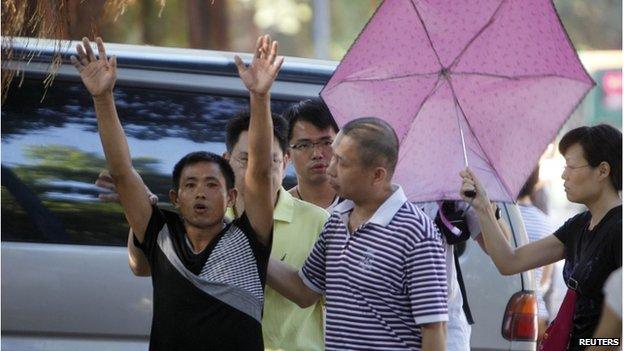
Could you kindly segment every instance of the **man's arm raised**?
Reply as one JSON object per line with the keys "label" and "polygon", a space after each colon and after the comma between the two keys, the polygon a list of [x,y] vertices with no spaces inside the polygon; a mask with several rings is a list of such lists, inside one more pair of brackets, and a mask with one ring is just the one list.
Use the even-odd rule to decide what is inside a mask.
{"label": "man's arm raised", "polygon": [[125,135],[118,117],[114,101],[113,90],[116,78],[116,57],[107,58],[104,45],[100,37],[96,39],[98,48],[99,58],[96,57],[87,38],[83,38],[82,44],[77,45],[78,58],[72,55],[71,60],[78,71],[85,86],[92,96],[94,102],[99,132],[108,168],[114,181],[127,220],[140,242],[143,242],[146,229],[152,211],[144,183],[132,166],[129,149]]}
{"label": "man's arm raised", "polygon": [[283,61],[283,57],[277,58],[277,42],[272,40],[266,35],[258,38],[257,44],[251,64],[246,68],[240,57],[236,56],[235,61],[241,79],[250,93],[250,111],[251,119],[248,133],[249,147],[249,158],[245,176],[244,193],[245,212],[260,241],[265,244],[269,244],[271,239],[271,230],[273,223],[273,210],[276,198],[277,189],[272,189],[271,175],[272,169],[272,158],[273,128],[270,107],[270,97],[269,90],[277,75]]}

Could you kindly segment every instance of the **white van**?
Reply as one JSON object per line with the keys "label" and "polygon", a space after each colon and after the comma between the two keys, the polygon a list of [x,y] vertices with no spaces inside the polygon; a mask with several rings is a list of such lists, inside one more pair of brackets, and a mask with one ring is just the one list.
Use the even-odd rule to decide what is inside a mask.
{"label": "white van", "polygon": [[[127,228],[120,205],[100,202],[97,195],[102,191],[93,185],[98,173],[105,168],[92,102],[69,58],[76,43],[62,42],[63,62],[50,88],[46,91],[42,82],[47,74],[55,45],[54,41],[18,39],[14,40],[14,62],[3,61],[3,69],[20,70],[2,107],[2,168],[1,324],[2,350],[147,350],[152,307],[152,292],[149,278],[135,278],[128,268],[126,248]],[[220,153],[224,152],[224,126],[229,118],[248,105],[247,93],[237,75],[232,53],[142,46],[107,44],[107,52],[118,57],[118,77],[115,94],[119,114],[129,140],[133,161],[149,188],[166,202],[173,164],[189,151],[204,150]],[[535,350],[536,319],[532,275],[526,273],[503,277],[474,241],[466,244],[460,259],[475,322],[471,342],[472,350]],[[272,110],[278,114],[293,102],[318,95],[338,63],[287,57],[272,91]],[[501,207],[513,230],[512,245],[526,244],[527,238],[516,206],[507,204]],[[295,175],[290,171],[285,181],[286,188],[294,185]],[[19,58],[34,48],[36,53]]]}

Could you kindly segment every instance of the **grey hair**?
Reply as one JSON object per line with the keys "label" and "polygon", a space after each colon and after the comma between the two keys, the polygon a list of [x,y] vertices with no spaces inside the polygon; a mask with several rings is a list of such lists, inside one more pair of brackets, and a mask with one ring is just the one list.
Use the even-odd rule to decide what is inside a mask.
{"label": "grey hair", "polygon": [[362,164],[366,167],[370,167],[381,166],[385,167],[391,177],[395,170],[398,158],[399,143],[398,138],[392,126],[385,121],[375,117],[366,117],[353,120],[344,125],[341,131],[343,135],[347,135],[355,141],[358,145],[358,153]]}

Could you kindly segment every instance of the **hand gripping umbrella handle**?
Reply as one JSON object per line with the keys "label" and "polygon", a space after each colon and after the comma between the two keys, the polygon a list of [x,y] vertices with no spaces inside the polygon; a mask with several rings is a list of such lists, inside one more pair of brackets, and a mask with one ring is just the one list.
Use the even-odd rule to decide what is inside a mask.
{"label": "hand gripping umbrella handle", "polygon": [[464,195],[467,197],[473,198],[473,200],[476,196],[476,191],[472,190],[468,190],[464,192]]}
{"label": "hand gripping umbrella handle", "polygon": [[476,191],[474,190],[468,190],[463,193],[466,197],[470,197],[471,199],[466,209],[462,212],[461,217],[464,217],[465,215],[472,206],[472,204],[476,196]]}

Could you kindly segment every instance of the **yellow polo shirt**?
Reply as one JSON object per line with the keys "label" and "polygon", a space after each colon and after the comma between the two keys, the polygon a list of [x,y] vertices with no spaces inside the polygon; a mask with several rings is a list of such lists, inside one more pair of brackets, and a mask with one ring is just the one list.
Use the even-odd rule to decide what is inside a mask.
{"label": "yellow polo shirt", "polygon": [[[314,306],[303,309],[284,297],[266,285],[265,292],[264,310],[262,325],[265,350],[304,351],[324,351],[323,320],[323,313],[320,299]],[[324,209],[310,203],[294,198],[282,187],[274,211],[273,239],[271,257],[281,260],[297,269],[301,268],[313,247],[329,215]],[[234,212],[228,208],[228,216],[233,218]]]}

